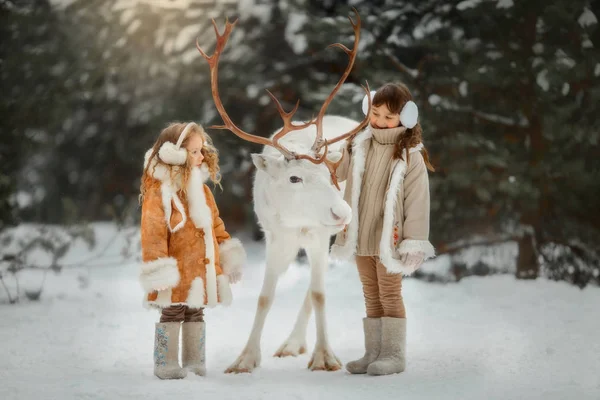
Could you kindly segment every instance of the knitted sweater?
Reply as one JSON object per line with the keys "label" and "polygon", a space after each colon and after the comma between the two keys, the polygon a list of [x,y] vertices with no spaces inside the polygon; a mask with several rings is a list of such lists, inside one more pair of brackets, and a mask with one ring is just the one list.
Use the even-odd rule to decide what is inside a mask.
{"label": "knitted sweater", "polygon": [[371,145],[367,154],[359,201],[359,207],[358,211],[359,225],[357,249],[357,255],[366,256],[379,256],[379,247],[383,225],[383,214],[385,197],[396,143],[401,135],[405,132],[405,128],[401,126],[393,129],[372,129],[373,135],[371,139]]}

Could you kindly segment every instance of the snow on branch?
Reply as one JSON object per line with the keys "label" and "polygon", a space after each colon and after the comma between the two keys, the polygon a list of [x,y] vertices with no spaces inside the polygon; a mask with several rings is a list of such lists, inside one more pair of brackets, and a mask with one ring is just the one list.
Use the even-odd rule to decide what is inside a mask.
{"label": "snow on branch", "polygon": [[[14,304],[19,301],[19,295],[22,290],[29,300],[38,300],[42,292],[47,273],[52,272],[58,274],[65,268],[87,268],[92,267],[94,263],[98,265],[120,264],[134,257],[135,240],[139,237],[139,231],[135,228],[116,227],[116,233],[111,229],[110,237],[99,251],[93,251],[96,247],[98,242],[96,229],[90,225],[62,226],[56,226],[32,224],[25,224],[5,230],[0,233],[0,242],[3,246],[0,256],[0,284],[7,294],[9,303]],[[34,287],[22,289],[19,280],[25,271],[29,274],[42,274],[41,282]],[[16,286],[14,297],[4,279],[10,277]],[[108,249],[120,249],[119,254],[107,255]],[[84,253],[91,254],[86,257],[76,256]]]}

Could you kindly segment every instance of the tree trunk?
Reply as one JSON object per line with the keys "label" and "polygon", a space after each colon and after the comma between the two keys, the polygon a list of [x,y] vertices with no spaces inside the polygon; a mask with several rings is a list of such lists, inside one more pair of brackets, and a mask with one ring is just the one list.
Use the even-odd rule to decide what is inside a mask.
{"label": "tree trunk", "polygon": [[518,253],[516,267],[516,279],[536,279],[539,274],[539,264],[537,260],[535,247],[534,246],[533,238],[530,234],[526,234],[518,240]]}

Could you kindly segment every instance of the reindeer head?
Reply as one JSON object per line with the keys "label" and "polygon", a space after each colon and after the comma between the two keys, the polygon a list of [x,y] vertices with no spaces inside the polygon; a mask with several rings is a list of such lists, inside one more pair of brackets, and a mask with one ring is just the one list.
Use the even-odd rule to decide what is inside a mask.
{"label": "reindeer head", "polygon": [[[337,232],[350,222],[352,213],[350,207],[343,199],[343,194],[336,186],[332,184],[330,172],[325,163],[316,164],[304,159],[286,159],[279,151],[266,146],[262,154],[252,154],[254,164],[257,168],[254,191],[255,195],[255,209],[262,225],[269,215],[277,216],[280,224],[290,227],[324,227],[333,233]],[[308,152],[316,130],[313,125],[304,130],[291,133],[281,141],[287,148],[302,149],[302,143],[307,148],[303,149]],[[341,159],[341,151],[327,151],[327,164],[336,165]],[[346,119],[342,119],[353,129],[357,122]],[[324,123],[327,129],[330,118],[343,120],[338,117],[326,117]],[[339,125],[335,127],[339,132]],[[332,148],[338,147],[332,144]]]}
{"label": "reindeer head", "polygon": [[[303,123],[293,122],[293,117],[299,106],[299,100],[292,111],[286,112],[273,94],[266,90],[274,102],[283,121],[283,127],[269,138],[246,133],[232,122],[221,101],[218,89],[218,64],[219,58],[237,21],[230,23],[227,19],[223,35],[219,33],[216,23],[212,21],[217,41],[213,55],[209,56],[196,44],[198,50],[207,61],[210,67],[212,95],[217,109],[225,124],[211,128],[229,130],[244,140],[265,145],[265,149],[261,155],[253,154],[253,161],[259,172],[269,184],[269,190],[277,194],[270,199],[270,205],[285,225],[302,227],[311,226],[330,226],[339,231],[351,219],[351,209],[343,199],[336,175],[336,170],[341,161],[341,152],[333,150],[331,146],[358,133],[368,124],[368,115],[361,123],[346,130],[340,131],[340,127],[331,127],[336,134],[328,133],[324,139],[324,122],[325,113],[330,103],[350,73],[357,55],[361,22],[358,13],[355,8],[356,23],[349,17],[355,36],[354,45],[352,51],[338,42],[329,46],[341,48],[349,57],[349,63],[344,73],[322,106],[316,118]],[[314,135],[312,146],[299,150],[298,143],[306,143],[306,138],[299,140],[298,135]],[[369,94],[368,84],[362,88]],[[294,152],[287,149],[293,146]],[[369,109],[371,105],[369,95]]]}

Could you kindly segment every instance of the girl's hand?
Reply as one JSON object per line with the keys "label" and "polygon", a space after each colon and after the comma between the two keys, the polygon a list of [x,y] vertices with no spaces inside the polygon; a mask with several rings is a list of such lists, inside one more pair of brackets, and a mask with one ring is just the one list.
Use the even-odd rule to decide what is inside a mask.
{"label": "girl's hand", "polygon": [[423,264],[425,254],[423,252],[420,252],[416,253],[404,253],[400,255],[400,259],[405,266],[410,267],[414,270],[421,266],[422,262]]}

